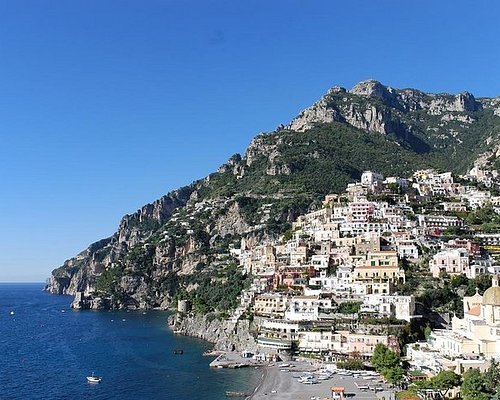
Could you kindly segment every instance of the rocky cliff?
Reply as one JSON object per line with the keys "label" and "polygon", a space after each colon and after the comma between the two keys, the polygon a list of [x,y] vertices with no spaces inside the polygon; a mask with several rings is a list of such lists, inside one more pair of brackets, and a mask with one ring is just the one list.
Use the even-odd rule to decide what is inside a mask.
{"label": "rocky cliff", "polygon": [[428,94],[412,89],[398,90],[384,86],[375,80],[368,80],[358,84],[352,89],[348,91],[340,87],[333,88],[317,102],[303,111],[286,128],[296,131],[305,131],[320,123],[343,122],[360,129],[384,134],[398,133],[402,130],[411,130],[410,126],[405,124],[405,115],[412,114],[419,112],[435,116],[441,116],[441,121],[458,120],[466,123],[473,121],[468,113],[478,111],[484,107],[492,107],[489,103],[476,100],[472,94],[465,92],[457,95],[441,94]]}
{"label": "rocky cliff", "polygon": [[247,320],[241,320],[235,323],[226,320],[206,318],[208,316],[196,315],[189,315],[191,316],[177,314],[169,319],[169,323],[171,327],[176,333],[200,338],[214,344],[214,350],[231,351],[245,351],[257,352],[257,345],[252,330],[256,328]]}
{"label": "rocky cliff", "polygon": [[[124,216],[115,234],[95,243],[53,271],[48,289],[51,293],[80,295],[75,307],[127,307],[131,308],[168,307],[177,296],[190,296],[196,299],[198,309],[208,312],[235,304],[236,291],[245,284],[245,276],[232,280],[226,274],[236,274],[231,249],[239,246],[242,239],[249,245],[278,235],[290,226],[290,222],[299,214],[316,207],[324,194],[345,189],[346,184],[360,177],[363,170],[375,170],[386,175],[407,175],[416,169],[432,167],[459,172],[466,172],[481,154],[493,164],[498,154],[489,147],[500,139],[500,99],[478,99],[466,92],[459,94],[429,94],[413,89],[395,89],[371,80],[360,83],[350,90],[338,87],[332,88],[317,102],[302,112],[287,125],[281,125],[276,131],[259,135],[252,141],[244,155],[235,154],[215,172],[200,180],[168,194],[130,215]],[[217,301],[217,294],[232,293],[228,302]],[[203,294],[212,290],[213,297]]]}

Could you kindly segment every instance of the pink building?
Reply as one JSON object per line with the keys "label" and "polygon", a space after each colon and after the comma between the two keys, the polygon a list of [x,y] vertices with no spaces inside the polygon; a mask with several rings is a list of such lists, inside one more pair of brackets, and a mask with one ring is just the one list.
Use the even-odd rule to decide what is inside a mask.
{"label": "pink building", "polygon": [[377,335],[355,334],[349,334],[347,337],[347,346],[349,354],[357,353],[365,357],[372,357],[375,346],[380,343],[383,344],[392,350],[399,354],[400,350],[398,341],[396,337],[391,335]]}
{"label": "pink building", "polygon": [[449,275],[458,275],[462,274],[469,275],[469,254],[465,248],[460,248],[458,249],[453,249],[441,251],[434,255],[432,260],[429,261],[429,267],[433,277],[438,277],[442,273],[446,273]]}
{"label": "pink building", "polygon": [[374,212],[374,204],[371,202],[351,202],[349,205],[349,216],[348,218],[349,222],[367,222],[373,216]]}

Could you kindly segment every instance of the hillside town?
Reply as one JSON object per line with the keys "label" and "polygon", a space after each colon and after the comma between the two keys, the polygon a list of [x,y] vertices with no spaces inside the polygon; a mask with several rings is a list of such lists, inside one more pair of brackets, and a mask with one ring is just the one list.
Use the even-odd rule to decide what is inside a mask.
{"label": "hillside town", "polygon": [[[254,277],[251,287],[242,293],[239,306],[231,317],[235,321],[241,318],[252,318],[258,325],[257,343],[262,352],[271,355],[278,355],[283,359],[296,355],[329,362],[345,362],[351,359],[369,362],[377,345],[382,344],[402,357],[409,370],[409,381],[429,378],[443,371],[452,371],[460,375],[471,368],[486,371],[494,360],[500,360],[500,265],[495,256],[500,247],[500,234],[489,228],[488,221],[472,221],[471,215],[487,208],[490,213],[500,212],[500,196],[492,195],[493,180],[491,176],[476,168],[467,176],[455,179],[450,172],[440,173],[433,170],[418,170],[411,178],[385,177],[375,172],[367,171],[362,174],[360,182],[348,184],[345,193],[327,195],[319,208],[297,218],[290,229],[277,242],[251,243],[242,239],[241,248],[231,250],[244,271]],[[472,295],[462,294],[462,302],[453,310],[436,310],[418,301],[422,283],[428,282],[437,287],[443,282],[475,282],[480,279],[489,286],[482,294],[477,287]],[[456,392],[450,391],[447,396],[456,396]]]}

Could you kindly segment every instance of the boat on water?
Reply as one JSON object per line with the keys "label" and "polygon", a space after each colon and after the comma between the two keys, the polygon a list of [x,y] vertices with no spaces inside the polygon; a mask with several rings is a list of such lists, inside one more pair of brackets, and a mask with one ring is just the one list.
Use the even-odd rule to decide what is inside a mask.
{"label": "boat on water", "polygon": [[94,375],[94,373],[93,372],[91,376],[87,376],[87,378],[86,378],[89,383],[100,383],[102,380],[102,378],[98,376]]}

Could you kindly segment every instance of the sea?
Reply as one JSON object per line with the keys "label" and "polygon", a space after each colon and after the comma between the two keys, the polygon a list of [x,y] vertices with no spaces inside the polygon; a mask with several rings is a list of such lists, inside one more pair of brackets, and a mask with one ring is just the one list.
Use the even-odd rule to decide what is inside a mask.
{"label": "sea", "polygon": [[[167,313],[163,311],[79,311],[70,309],[71,297],[52,295],[43,291],[44,283],[0,284],[0,399],[92,399],[149,400],[163,399],[182,400],[224,400],[226,391],[252,392],[261,375],[261,371],[251,368],[230,370],[209,368],[209,364],[214,358],[201,355],[212,347],[209,343],[193,338],[174,335],[167,327]],[[86,377],[92,374],[102,377],[102,382],[98,384],[87,383]],[[182,354],[174,354],[174,350],[183,350]]]}

